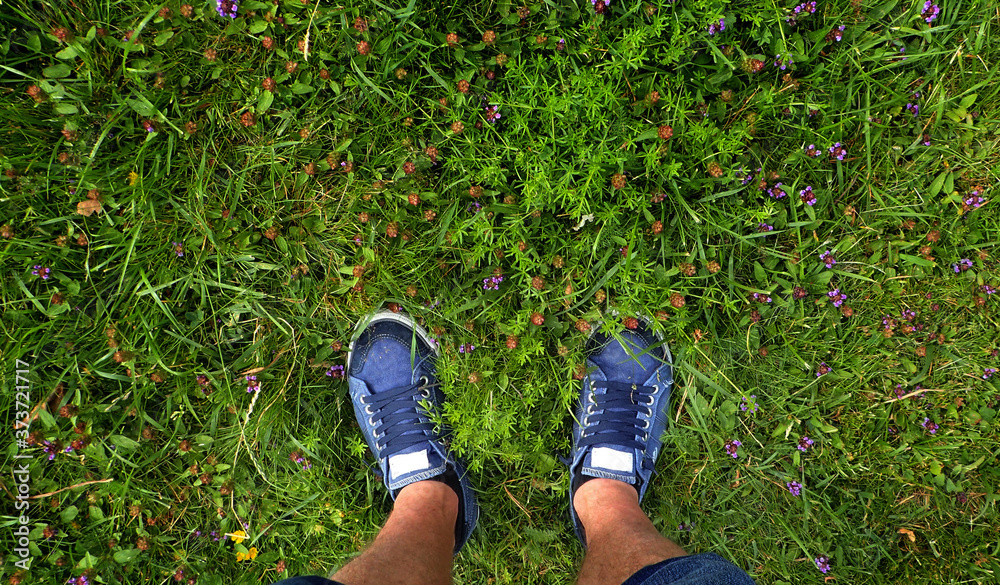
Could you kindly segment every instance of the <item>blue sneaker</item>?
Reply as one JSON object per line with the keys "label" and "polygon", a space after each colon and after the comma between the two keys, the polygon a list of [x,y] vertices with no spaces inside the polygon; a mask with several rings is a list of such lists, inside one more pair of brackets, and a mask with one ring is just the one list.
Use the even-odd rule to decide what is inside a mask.
{"label": "blue sneaker", "polygon": [[636,330],[623,330],[621,337],[625,344],[599,331],[596,325],[586,347],[589,354],[587,362],[588,372],[584,379],[574,423],[572,452],[570,458],[570,510],[573,526],[580,541],[586,548],[586,538],[583,527],[575,511],[573,500],[576,489],[589,478],[611,478],[636,486],[640,503],[649,484],[662,443],[661,438],[667,425],[670,390],[673,384],[672,357],[661,336],[654,334],[645,321],[641,320]]}
{"label": "blue sneaker", "polygon": [[424,408],[440,409],[445,399],[436,378],[434,364],[439,352],[435,341],[407,315],[382,310],[363,319],[350,346],[347,361],[347,374],[350,393],[357,421],[373,454],[376,458],[386,485],[394,501],[402,488],[417,481],[435,478],[451,486],[459,496],[459,509],[455,537],[455,555],[459,552],[475,528],[479,514],[479,508],[463,464],[450,456],[442,439],[446,433],[437,433]]}

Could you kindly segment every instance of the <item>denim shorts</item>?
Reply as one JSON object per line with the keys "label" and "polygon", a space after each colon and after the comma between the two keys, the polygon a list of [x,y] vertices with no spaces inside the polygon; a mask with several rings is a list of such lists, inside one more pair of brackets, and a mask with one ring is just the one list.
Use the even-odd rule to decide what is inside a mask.
{"label": "denim shorts", "polygon": [[[643,568],[631,576],[623,585],[756,585],[749,575],[732,563],[713,553],[698,554],[672,558]],[[335,581],[316,576],[303,576],[282,580],[273,585],[344,585]]]}

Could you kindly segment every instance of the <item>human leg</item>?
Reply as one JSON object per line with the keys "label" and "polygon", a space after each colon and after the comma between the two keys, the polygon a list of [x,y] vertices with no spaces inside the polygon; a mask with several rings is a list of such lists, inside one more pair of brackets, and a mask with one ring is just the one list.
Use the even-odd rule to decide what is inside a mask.
{"label": "human leg", "polygon": [[586,482],[577,489],[574,502],[577,514],[585,529],[587,541],[587,553],[579,574],[578,585],[616,585],[624,582],[632,575],[644,567],[687,554],[682,548],[660,534],[640,508],[637,492],[633,486],[617,480],[598,478]]}

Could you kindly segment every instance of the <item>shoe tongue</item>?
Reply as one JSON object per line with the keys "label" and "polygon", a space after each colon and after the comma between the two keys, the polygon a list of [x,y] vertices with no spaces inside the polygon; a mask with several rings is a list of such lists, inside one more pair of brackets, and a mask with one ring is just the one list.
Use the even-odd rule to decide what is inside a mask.
{"label": "shoe tongue", "polygon": [[621,334],[624,342],[628,344],[635,357],[630,356],[623,345],[612,340],[596,355],[592,356],[591,360],[605,372],[612,371],[616,373],[615,380],[641,384],[646,382],[660,365],[654,356],[647,350],[644,354],[642,349],[648,345],[636,333],[626,331]]}
{"label": "shoe tongue", "polygon": [[432,475],[437,475],[445,470],[446,462],[442,455],[428,443],[412,446],[389,457],[387,464],[389,477],[388,482],[390,490],[397,490],[420,479],[427,479],[429,471]]}
{"label": "shoe tongue", "polygon": [[597,444],[592,447],[584,457],[581,472],[585,475],[593,477],[599,477],[619,480],[633,485],[636,480],[634,451],[615,445],[605,445]]}

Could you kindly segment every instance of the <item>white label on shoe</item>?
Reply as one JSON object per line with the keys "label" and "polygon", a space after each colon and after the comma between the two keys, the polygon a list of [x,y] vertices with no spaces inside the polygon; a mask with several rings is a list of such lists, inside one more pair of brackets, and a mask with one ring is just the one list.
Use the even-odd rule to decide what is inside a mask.
{"label": "white label on shoe", "polygon": [[395,480],[401,476],[415,471],[424,470],[430,467],[427,450],[423,450],[412,453],[391,456],[388,461],[391,479]]}
{"label": "white label on shoe", "polygon": [[591,454],[591,467],[623,472],[633,472],[633,454],[623,452],[607,447],[595,447]]}

